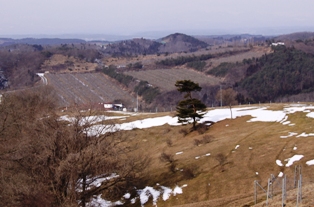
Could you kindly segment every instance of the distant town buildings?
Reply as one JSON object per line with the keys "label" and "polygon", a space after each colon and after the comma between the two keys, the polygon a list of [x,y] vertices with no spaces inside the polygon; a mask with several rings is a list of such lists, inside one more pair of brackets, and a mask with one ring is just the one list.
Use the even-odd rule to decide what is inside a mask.
{"label": "distant town buildings", "polygon": [[271,46],[275,46],[284,45],[286,44],[283,42],[275,42],[277,43],[272,43]]}

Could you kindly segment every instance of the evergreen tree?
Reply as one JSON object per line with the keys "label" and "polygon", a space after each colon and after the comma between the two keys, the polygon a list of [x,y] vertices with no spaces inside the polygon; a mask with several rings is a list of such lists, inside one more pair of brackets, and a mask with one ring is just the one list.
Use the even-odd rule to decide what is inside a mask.
{"label": "evergreen tree", "polygon": [[185,124],[189,122],[189,119],[193,119],[193,129],[196,129],[196,122],[203,117],[206,107],[207,106],[198,99],[192,98],[192,92],[201,91],[202,88],[200,87],[198,83],[194,83],[193,81],[189,80],[178,80],[175,85],[180,93],[187,93],[184,95],[184,99],[179,102],[176,108],[178,120],[179,123]]}

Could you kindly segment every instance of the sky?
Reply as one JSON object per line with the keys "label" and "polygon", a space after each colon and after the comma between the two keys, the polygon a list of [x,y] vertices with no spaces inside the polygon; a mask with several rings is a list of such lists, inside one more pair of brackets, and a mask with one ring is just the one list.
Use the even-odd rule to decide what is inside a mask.
{"label": "sky", "polygon": [[101,34],[127,36],[147,36],[151,35],[156,36],[179,32],[191,35],[241,34],[246,33],[267,35],[282,34],[300,31],[314,31],[314,26],[312,22],[314,18],[314,0],[268,0],[0,0],[1,9],[0,16],[0,36],[25,36],[48,35],[52,36],[65,35],[73,35],[77,34],[84,35]]}

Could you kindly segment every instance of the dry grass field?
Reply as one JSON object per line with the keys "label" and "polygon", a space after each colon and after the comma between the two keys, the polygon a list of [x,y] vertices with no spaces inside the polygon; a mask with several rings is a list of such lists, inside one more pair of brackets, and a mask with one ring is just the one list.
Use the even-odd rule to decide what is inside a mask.
{"label": "dry grass field", "polygon": [[165,91],[176,90],[175,84],[177,80],[187,80],[189,79],[200,84],[201,85],[214,85],[219,84],[219,79],[212,76],[206,75],[202,73],[184,68],[179,68],[181,69],[159,69],[153,70],[133,71],[129,71],[123,72],[126,74],[134,77],[140,80],[145,80],[147,81],[154,86],[158,86],[161,90]]}
{"label": "dry grass field", "polygon": [[206,61],[210,66],[209,69],[216,67],[220,64],[224,62],[229,62],[233,63],[238,62],[242,62],[243,59],[257,58],[263,56],[261,55],[267,54],[271,52],[271,48],[267,47],[260,47],[256,46],[251,50],[247,52],[236,54],[231,56],[215,58],[210,60]]}
{"label": "dry grass field", "polygon": [[135,99],[125,90],[116,83],[101,73],[60,73],[56,74],[50,73],[46,73],[45,76],[48,80],[48,84],[55,88],[56,92],[60,98],[60,105],[65,106],[72,106],[76,104],[81,105],[85,105],[99,103],[105,103],[120,99],[121,100],[131,101]]}
{"label": "dry grass field", "polygon": [[96,69],[97,65],[96,63],[90,63],[71,56],[72,57],[68,57],[60,54],[55,54],[47,60],[44,63],[41,67],[42,72],[43,71],[58,72],[66,73],[77,72],[88,72],[93,71]]}
{"label": "dry grass field", "polygon": [[213,65],[215,65],[216,61],[220,59],[223,62],[232,62],[241,61],[245,58],[259,57],[266,53],[270,53],[270,48],[262,46],[256,46],[252,49],[250,51],[241,53],[241,51],[245,51],[249,49],[248,47],[239,47],[217,46],[213,46],[208,49],[202,49],[198,51],[194,52],[184,53],[185,52],[180,53],[176,53],[165,55],[166,54],[155,55],[157,54],[151,55],[139,55],[136,57],[132,57],[104,58],[103,60],[106,65],[110,65],[112,64],[118,66],[125,66],[130,63],[141,62],[146,67],[155,68],[155,66],[151,66],[156,62],[168,58],[176,58],[180,56],[194,56],[192,55],[199,56],[205,54],[215,54],[227,52],[238,52],[240,53],[226,57],[215,58],[209,61],[213,61]]}
{"label": "dry grass field", "polygon": [[[151,158],[151,164],[147,172],[149,176],[149,185],[153,187],[158,183],[165,186],[173,187],[177,185],[181,186],[187,184],[183,190],[183,194],[172,197],[165,202],[160,199],[157,203],[159,207],[174,206],[188,207],[205,206],[250,206],[254,204],[254,181],[257,180],[266,189],[267,181],[271,174],[278,176],[279,172],[284,172],[289,180],[293,179],[294,172],[296,164],[302,166],[303,185],[304,191],[303,206],[313,206],[311,187],[314,181],[313,166],[309,166],[304,163],[314,158],[314,137],[299,137],[279,138],[291,132],[300,133],[313,133],[314,119],[307,117],[305,112],[296,112],[288,115],[287,121],[296,124],[291,126],[276,122],[247,122],[252,116],[247,116],[219,121],[207,129],[190,132],[190,126],[172,126],[166,125],[144,129],[137,129],[122,132],[131,144],[138,147],[136,152]],[[302,154],[304,158],[296,162],[291,167],[279,166],[275,163],[277,159],[284,161],[296,154]],[[287,206],[295,206],[294,191],[288,191]],[[265,201],[265,194],[262,190],[258,190],[258,206],[266,206],[261,202]],[[275,110],[282,110],[284,105],[276,104],[271,104],[268,109]],[[162,154],[167,155],[172,159],[172,164],[160,160]],[[275,207],[280,200],[279,194],[269,202]],[[142,117],[134,116],[131,120],[146,118],[147,114]],[[277,177],[278,183],[282,182],[281,178]],[[152,206],[150,201],[144,206]],[[168,113],[163,113],[162,116]]]}

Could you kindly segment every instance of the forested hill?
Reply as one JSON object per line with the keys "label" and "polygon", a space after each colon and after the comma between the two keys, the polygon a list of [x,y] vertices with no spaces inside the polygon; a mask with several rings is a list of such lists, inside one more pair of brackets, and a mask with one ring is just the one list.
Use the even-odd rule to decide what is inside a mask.
{"label": "forested hill", "polygon": [[291,95],[310,92],[314,92],[314,56],[311,54],[305,53],[292,47],[291,49],[284,46],[274,47],[274,53],[264,55],[249,66],[246,72],[246,77],[241,81],[236,84],[239,91],[246,91],[248,96],[252,99],[253,102],[268,102],[273,100]]}

